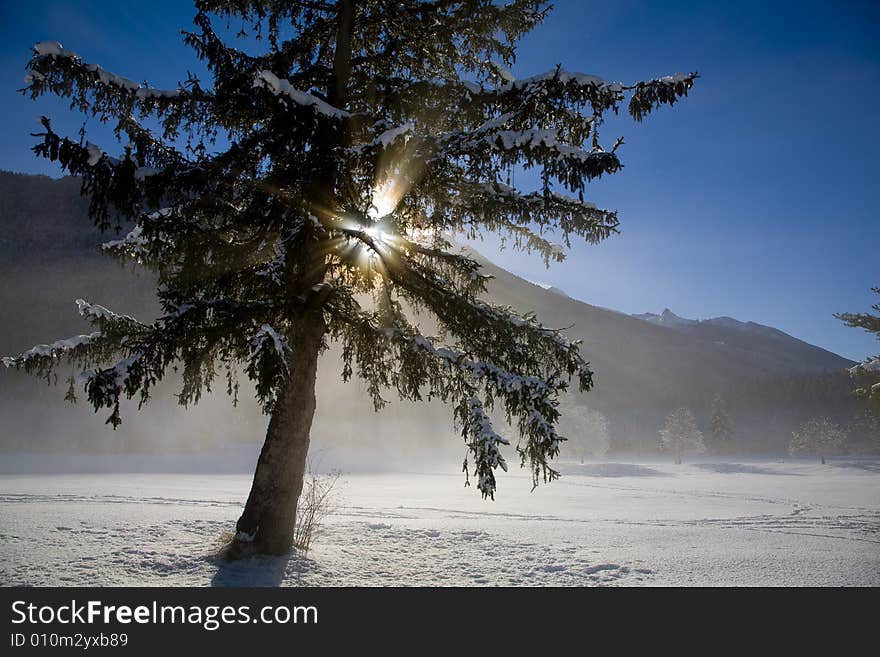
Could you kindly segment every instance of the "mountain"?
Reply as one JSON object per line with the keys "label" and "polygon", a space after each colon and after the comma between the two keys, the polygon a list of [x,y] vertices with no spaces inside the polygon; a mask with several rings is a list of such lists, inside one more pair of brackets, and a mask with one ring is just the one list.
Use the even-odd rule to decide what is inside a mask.
{"label": "mountain", "polygon": [[[595,372],[595,388],[582,395],[573,392],[562,405],[587,405],[607,415],[616,447],[653,450],[662,420],[674,407],[689,406],[705,425],[713,396],[719,392],[726,398],[744,448],[778,452],[789,440],[791,431],[806,418],[820,413],[844,420],[854,408],[844,370],[852,362],[772,328],[724,317],[700,321],[683,319],[666,310],[659,315],[632,316],[569,298],[565,293],[521,279],[474,252],[490,275],[489,296],[494,302],[537,313],[545,324],[566,329],[566,335],[582,341],[582,350]],[[97,244],[107,238],[90,227],[76,181],[0,172],[0,274],[6,284],[0,288],[0,352],[5,355],[86,330],[72,302],[80,297],[146,320],[157,316],[152,274],[120,265],[98,253]],[[0,448],[57,442],[110,449],[135,442],[139,449],[191,449],[194,434],[202,442],[260,440],[266,422],[246,391],[241,392],[243,404],[234,410],[219,393],[191,413],[178,408],[173,400],[174,384],[166,382],[138,420],[127,421],[117,433],[102,428],[103,415],[95,417],[86,403],[70,411],[60,401],[65,392],[12,372],[0,372],[0,413],[7,425]],[[377,416],[358,383],[339,384],[339,354],[330,349],[319,371],[317,432],[329,440],[400,452],[421,441],[439,441],[459,450],[449,411],[436,403],[428,406],[397,403]],[[389,434],[406,441],[388,449]],[[333,399],[332,408],[322,406],[321,399]]]}
{"label": "mountain", "polygon": [[680,317],[667,308],[659,314],[647,313],[632,316],[652,324],[684,333],[690,338],[731,350],[752,361],[759,367],[791,372],[811,372],[834,371],[850,366],[849,361],[829,351],[807,343],[777,329],[750,321],[745,322],[726,316],[697,320]]}
{"label": "mountain", "polygon": [[570,298],[570,296],[563,290],[557,287],[550,284],[533,281],[529,280],[528,282],[532,284],[537,286],[546,291],[563,297]]}
{"label": "mountain", "polygon": [[691,320],[680,317],[667,308],[658,315],[650,313],[638,314],[632,316],[657,325],[666,326],[673,328],[679,328],[696,324],[697,320]]}

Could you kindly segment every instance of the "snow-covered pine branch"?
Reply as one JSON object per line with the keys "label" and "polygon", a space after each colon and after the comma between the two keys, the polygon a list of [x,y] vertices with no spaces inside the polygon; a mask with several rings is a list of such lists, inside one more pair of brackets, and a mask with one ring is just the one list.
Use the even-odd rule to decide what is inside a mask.
{"label": "snow-covered pine branch", "polygon": [[694,73],[673,75],[631,84],[616,82],[607,82],[598,76],[568,71],[558,67],[547,72],[526,78],[510,81],[500,87],[498,91],[521,103],[538,101],[549,98],[557,99],[570,106],[589,108],[595,116],[613,109],[626,100],[626,94],[630,94],[628,112],[638,121],[661,105],[672,105],[681,98],[686,97],[698,75]]}
{"label": "snow-covered pine branch", "polygon": [[430,216],[431,224],[449,229],[462,230],[482,225],[501,234],[509,234],[514,241],[514,246],[521,250],[539,250],[547,263],[551,260],[561,260],[565,255],[554,244],[535,231],[557,230],[564,244],[570,246],[572,238],[579,238],[590,244],[598,243],[618,231],[619,222],[617,212],[598,208],[593,204],[555,192],[542,193],[534,192],[523,194],[511,186],[500,183],[485,183],[466,181],[459,184],[456,193],[436,203]]}
{"label": "snow-covered pine branch", "polygon": [[117,240],[112,240],[101,244],[101,249],[106,252],[111,253],[120,257],[125,257],[137,260],[144,258],[147,254],[147,243],[142,234],[142,227],[138,225],[130,231],[124,238]]}
{"label": "snow-covered pine branch", "polygon": [[138,356],[131,355],[135,344],[150,332],[150,328],[129,316],[115,313],[102,306],[77,299],[77,304],[80,315],[99,330],[89,334],[55,342],[49,345],[38,345],[18,356],[2,358],[4,364],[44,378],[57,380],[57,369],[64,363],[69,363],[76,367],[98,366],[126,354],[123,359],[109,368],[83,372],[80,377],[85,383],[89,398],[96,410],[103,406],[114,407],[114,412],[109,421],[114,427],[118,425],[118,407],[119,395],[125,390],[130,396],[142,389],[142,377],[131,383],[127,380],[129,366],[137,368]]}
{"label": "snow-covered pine branch", "polygon": [[522,165],[527,168],[540,167],[543,178],[559,180],[568,190],[582,192],[586,182],[604,175],[617,172],[621,166],[620,160],[615,153],[594,148],[590,150],[564,143],[556,129],[530,128],[521,130],[499,130],[486,133],[481,132],[474,138],[467,134],[449,140],[436,157],[443,160],[463,158],[480,162],[494,158],[504,167]]}
{"label": "snow-covered pine branch", "polygon": [[163,124],[166,136],[173,135],[181,125],[188,127],[205,120],[214,96],[203,90],[195,80],[191,79],[187,86],[174,89],[157,89],[111,72],[96,64],[86,62],[74,52],[62,47],[58,42],[46,41],[35,44],[25,80],[26,86],[23,91],[33,98],[49,93],[70,99],[73,106],[106,122],[137,114],[157,116]]}
{"label": "snow-covered pine branch", "polygon": [[87,321],[100,328],[103,333],[107,334],[114,333],[122,335],[137,335],[149,327],[130,316],[116,313],[99,304],[94,304],[77,298],[76,303],[80,316]]}
{"label": "snow-covered pine branch", "polygon": [[[880,404],[880,356],[868,358],[849,369],[850,376],[857,381],[859,386],[854,392],[859,396]],[[875,313],[839,313],[834,316],[849,326],[855,328],[860,328],[874,335],[880,339],[880,301],[870,306]],[[880,295],[880,286],[872,288],[873,293]]]}
{"label": "snow-covered pine branch", "polygon": [[291,348],[284,337],[270,325],[264,322],[250,339],[251,352],[247,369],[247,373],[256,381],[256,395],[265,408],[270,409],[275,400],[275,394],[281,384],[289,375],[287,358]]}
{"label": "snow-covered pine branch", "polygon": [[[495,469],[499,467],[506,472],[508,468],[499,446],[509,445],[509,441],[495,431],[482,403],[475,395],[464,399],[456,408],[456,414],[462,426],[462,432],[474,463],[474,474],[477,478],[477,489],[486,497],[493,499],[496,488]],[[468,476],[468,462],[466,458],[463,465],[463,470]]]}
{"label": "snow-covered pine branch", "polygon": [[350,118],[351,113],[331,106],[327,102],[308,93],[297,89],[287,80],[279,77],[266,70],[260,70],[254,81],[253,87],[257,89],[266,89],[276,96],[281,97],[283,102],[292,101],[295,105],[310,108],[320,115],[334,119]]}
{"label": "snow-covered pine branch", "polygon": [[534,314],[519,315],[511,309],[490,304],[480,299],[475,299],[457,290],[437,273],[423,269],[414,263],[409,263],[408,268],[389,269],[389,277],[395,284],[399,292],[416,309],[422,308],[434,314],[441,326],[457,339],[465,349],[488,361],[497,361],[497,350],[493,345],[504,344],[506,357],[505,367],[525,374],[544,371],[543,365],[549,365],[561,374],[578,379],[582,391],[592,387],[592,372],[580,353],[578,343],[569,341],[560,331],[548,328],[539,323]]}
{"label": "snow-covered pine branch", "polygon": [[[479,360],[471,353],[447,346],[436,346],[435,341],[422,335],[412,326],[381,328],[378,316],[351,312],[348,325],[339,335],[344,345],[345,378],[350,377],[357,367],[358,374],[376,394],[383,388],[394,388],[402,398],[420,400],[423,394],[450,403],[456,410],[456,416],[474,460],[475,472],[484,495],[493,496],[495,480],[490,471],[503,463],[498,446],[509,442],[495,433],[487,416],[472,415],[477,408],[473,402],[480,393],[493,404],[499,401],[508,418],[515,421],[520,437],[517,449],[524,464],[528,463],[533,472],[535,486],[543,475],[545,480],[554,478],[557,474],[548,463],[558,453],[562,438],[557,434],[554,424],[559,415],[556,409],[558,394],[567,387],[563,377],[523,375],[509,371],[495,363]],[[380,396],[373,400],[379,408],[385,402]]]}
{"label": "snow-covered pine branch", "polygon": [[84,334],[56,341],[50,344],[43,344],[37,345],[17,356],[4,356],[1,361],[6,368],[26,369],[37,361],[44,361],[53,365],[57,359],[73,356],[78,350],[91,345],[103,335],[98,331],[88,334]]}
{"label": "snow-covered pine branch", "polygon": [[47,60],[68,59],[88,72],[95,74],[96,82],[132,93],[139,101],[151,98],[174,98],[182,94],[182,89],[164,90],[143,86],[139,83],[108,71],[96,64],[89,64],[82,62],[81,58],[75,53],[62,47],[59,42],[46,41],[34,44],[35,60],[31,66],[34,72],[30,74],[33,79],[26,80],[27,84],[36,80],[45,81],[46,74],[38,71]]}

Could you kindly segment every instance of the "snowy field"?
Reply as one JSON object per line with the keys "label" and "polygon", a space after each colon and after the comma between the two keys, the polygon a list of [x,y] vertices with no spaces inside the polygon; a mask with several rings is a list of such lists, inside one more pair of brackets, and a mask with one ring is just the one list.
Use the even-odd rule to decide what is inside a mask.
{"label": "snowy field", "polygon": [[672,464],[603,462],[563,467],[564,478],[530,493],[529,481],[520,471],[501,476],[497,502],[483,502],[473,488],[464,489],[459,473],[346,475],[339,485],[340,505],[306,557],[258,559],[226,565],[212,556],[222,532],[232,528],[251,480],[248,475],[0,475],[0,581],[5,585],[288,585],[292,586],[357,585],[627,585],[880,585],[880,460],[832,461],[825,467],[813,462],[764,460]]}

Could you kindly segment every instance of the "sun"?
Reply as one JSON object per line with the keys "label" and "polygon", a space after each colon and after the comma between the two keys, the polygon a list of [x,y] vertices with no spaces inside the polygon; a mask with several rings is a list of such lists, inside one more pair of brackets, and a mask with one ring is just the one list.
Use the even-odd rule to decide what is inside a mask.
{"label": "sun", "polygon": [[369,226],[364,228],[364,232],[375,242],[382,243],[387,243],[393,240],[393,235],[383,231],[374,226]]}

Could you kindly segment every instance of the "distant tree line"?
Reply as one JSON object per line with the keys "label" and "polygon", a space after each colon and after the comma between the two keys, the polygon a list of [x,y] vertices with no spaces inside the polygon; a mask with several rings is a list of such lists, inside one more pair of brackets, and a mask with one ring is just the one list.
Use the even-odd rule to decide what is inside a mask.
{"label": "distant tree line", "polygon": [[838,405],[829,405],[838,412],[829,415],[827,404],[804,404],[768,408],[766,412],[746,406],[740,413],[731,412],[731,407],[722,393],[714,393],[710,407],[699,414],[687,406],[681,406],[661,416],[659,429],[645,435],[642,428],[649,420],[633,411],[629,423],[584,405],[570,402],[562,406],[560,425],[567,440],[565,450],[570,459],[581,461],[602,456],[609,452],[646,453],[668,452],[678,464],[687,452],[720,455],[767,453],[817,456],[821,459],[840,454],[880,454],[880,409],[860,402],[849,389],[846,377],[821,375],[814,377],[783,377],[781,388],[787,393],[810,392],[814,400],[833,399],[846,389],[847,394]]}

